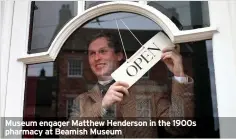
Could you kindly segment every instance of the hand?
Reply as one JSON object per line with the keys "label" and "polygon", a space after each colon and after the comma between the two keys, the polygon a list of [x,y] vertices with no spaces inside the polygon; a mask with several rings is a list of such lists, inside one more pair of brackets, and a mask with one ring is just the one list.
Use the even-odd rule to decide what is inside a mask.
{"label": "hand", "polygon": [[163,54],[162,54],[161,58],[171,72],[176,76],[181,77],[185,77],[184,70],[183,71],[182,56],[173,48],[166,48],[162,50]]}
{"label": "hand", "polygon": [[116,82],[110,86],[110,87],[106,93],[102,101],[102,107],[106,109],[107,108],[111,106],[112,106],[112,104],[119,102],[121,102],[123,100],[123,96],[125,95],[129,95],[128,89],[127,91],[129,85],[126,83],[118,81],[119,82]]}

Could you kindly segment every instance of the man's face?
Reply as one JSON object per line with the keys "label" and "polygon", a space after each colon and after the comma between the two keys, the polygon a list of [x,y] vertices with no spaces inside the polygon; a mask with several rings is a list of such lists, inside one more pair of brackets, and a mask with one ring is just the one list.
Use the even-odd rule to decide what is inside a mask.
{"label": "man's face", "polygon": [[114,49],[108,46],[108,42],[106,38],[104,37],[100,37],[102,38],[98,38],[91,43],[90,44],[88,49],[88,53],[89,63],[92,70],[97,77],[102,80],[105,79],[110,76],[113,71],[118,68],[119,64],[119,63],[123,58],[123,54],[121,53],[115,53]]}

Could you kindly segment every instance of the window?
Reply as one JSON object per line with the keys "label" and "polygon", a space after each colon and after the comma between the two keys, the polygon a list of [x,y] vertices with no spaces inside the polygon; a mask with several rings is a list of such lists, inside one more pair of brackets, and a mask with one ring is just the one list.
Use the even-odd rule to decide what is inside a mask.
{"label": "window", "polygon": [[83,67],[82,64],[82,60],[73,58],[74,59],[68,59],[68,77],[81,77],[82,75],[82,71]]}
{"label": "window", "polygon": [[34,1],[33,3],[32,1],[32,6],[31,15],[32,15],[31,19],[30,28],[30,37],[29,44],[28,49],[29,47],[28,53],[34,53],[43,52],[47,51],[52,42],[56,35],[66,23],[72,19],[73,17],[77,15],[77,2],[75,1],[59,1],[55,2],[51,1]]}
{"label": "window", "polygon": [[108,1],[85,1],[85,9],[88,9],[94,6],[107,2],[110,2]]}
{"label": "window", "polygon": [[[154,35],[163,30],[163,28],[145,16],[129,12],[115,12],[106,14],[93,18],[74,31],[67,39],[63,45],[53,67],[53,71],[56,71],[58,86],[57,93],[58,105],[57,111],[59,116],[68,116],[71,110],[72,100],[64,97],[69,94],[78,95],[88,91],[85,87],[89,84],[96,84],[97,79],[90,68],[88,61],[84,60],[89,57],[84,53],[87,49],[87,43],[91,36],[100,32],[108,32],[114,34],[119,42],[119,31],[122,37],[123,44],[125,48],[128,58],[136,52],[141,46],[139,42],[134,37],[130,32],[131,31],[143,45]],[[193,78],[198,84],[194,91],[199,93],[204,87],[204,96],[197,96],[198,98],[196,102],[198,106],[197,109],[197,113],[202,114],[201,110],[205,109],[205,111],[212,109],[212,92],[210,87],[209,77],[208,70],[206,45],[205,41],[200,41],[198,42],[184,43],[180,44],[180,48],[179,50],[183,58],[183,64],[187,75]],[[153,113],[154,115],[153,108],[152,99],[157,99],[159,93],[171,93],[172,85],[169,78],[170,72],[164,63],[165,62],[160,61],[151,68],[142,78],[149,78],[142,81],[137,85],[137,92],[135,93],[136,103],[136,109],[133,110],[137,117],[149,119]],[[107,112],[106,118],[110,118],[114,117],[116,113],[112,109]],[[66,60],[67,62],[67,73],[65,73],[64,66]],[[201,103],[204,100],[208,104],[203,107]],[[117,19],[120,30],[118,31],[115,18]],[[80,78],[65,78],[65,74],[68,77],[82,77]],[[125,27],[129,27],[130,31]],[[65,102],[67,106],[63,106]],[[98,22],[98,19],[103,22]],[[125,23],[124,25],[121,20]],[[79,55],[79,57],[74,57]],[[150,84],[145,84],[150,82]]]}
{"label": "window", "polygon": [[[57,90],[58,92],[58,86],[57,81],[58,79],[56,75],[56,68],[52,68],[56,65],[52,62],[47,62],[49,63],[32,64],[27,66],[26,87],[24,102],[24,106],[26,109],[24,110],[24,114],[26,117],[30,115],[30,116],[49,117],[56,117],[58,113],[57,114],[58,104],[57,106],[58,100],[58,95]],[[46,114],[45,111],[49,111]]]}
{"label": "window", "polygon": [[72,109],[74,98],[77,96],[74,97],[67,97],[66,104],[67,104],[66,107],[66,111],[67,113],[66,114],[68,119],[72,111]]}
{"label": "window", "polygon": [[[148,5],[149,5],[157,9],[164,14],[170,18],[176,25],[180,30],[189,30],[189,29],[205,27],[210,26],[209,18],[208,3],[207,1],[162,1],[148,1]],[[195,16],[194,17],[194,18],[191,17]]]}
{"label": "window", "polygon": [[[78,59],[69,59],[68,61],[64,60],[66,55],[69,53],[77,53],[82,55],[86,49],[86,42],[91,36],[91,35],[101,31],[106,31],[116,33],[118,34],[114,18],[122,19],[141,42],[144,43],[152,36],[158,32],[164,30],[160,26],[145,16],[143,16],[134,12],[113,12],[100,15],[86,22],[72,33],[71,34],[63,45],[52,67],[53,75],[58,80],[55,80],[57,88],[52,92],[56,92],[57,106],[55,113],[59,113],[58,116],[68,116],[68,112],[70,111],[71,100],[65,99],[66,94],[73,94],[78,95],[88,90],[83,87],[87,84],[92,84],[96,83],[96,78],[90,69],[87,61],[82,61]],[[180,51],[183,56],[186,73],[192,77],[193,77],[197,84],[196,88],[198,104],[197,110],[199,115],[205,114],[199,110],[204,109],[204,111],[211,110],[212,105],[211,100],[211,92],[208,80],[209,78],[207,60],[206,56],[207,56],[205,40],[204,41],[185,43],[181,44],[181,49]],[[150,80],[157,82],[161,85],[167,86],[171,85],[168,79],[168,71],[164,67],[163,63],[159,62],[143,77],[149,77]],[[126,28],[126,27],[119,23],[123,39],[125,48],[126,46],[126,51],[129,56],[133,54],[136,50],[140,48],[140,44],[136,41]],[[152,114],[151,107],[151,100],[148,96],[146,97],[137,98],[137,114],[142,117],[148,117]],[[140,86],[141,87],[140,91],[152,92],[154,87]],[[65,77],[84,77],[80,79],[65,79]],[[187,23],[186,30],[198,27],[194,26],[189,27]],[[64,71],[66,66],[63,67],[64,63],[67,63],[68,70]],[[66,103],[67,110],[62,105]],[[200,94],[203,87],[204,89],[204,93]],[[206,102],[201,104],[199,102],[200,100]],[[207,107],[203,107],[202,104],[207,104]],[[214,79],[210,82],[214,85]],[[208,97],[202,98],[203,94]],[[157,88],[161,91],[161,87]],[[63,49],[66,47],[70,49]],[[205,82],[201,82],[203,79]],[[212,130],[212,127],[208,128]],[[167,89],[169,92],[170,88]]]}

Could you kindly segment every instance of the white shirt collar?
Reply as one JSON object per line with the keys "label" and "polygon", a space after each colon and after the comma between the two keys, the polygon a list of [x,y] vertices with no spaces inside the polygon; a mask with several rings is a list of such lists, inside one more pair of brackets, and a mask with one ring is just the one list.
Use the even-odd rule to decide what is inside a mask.
{"label": "white shirt collar", "polygon": [[113,79],[105,81],[98,81],[101,85],[105,85],[111,82]]}

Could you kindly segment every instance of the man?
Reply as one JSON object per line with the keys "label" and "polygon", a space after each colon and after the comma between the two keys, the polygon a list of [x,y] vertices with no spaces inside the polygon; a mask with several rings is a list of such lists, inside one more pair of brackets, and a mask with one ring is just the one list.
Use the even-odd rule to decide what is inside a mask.
{"label": "man", "polygon": [[[140,90],[138,82],[128,89],[128,84],[124,82],[116,82],[112,79],[111,74],[114,71],[122,64],[124,57],[122,48],[116,39],[111,34],[101,33],[96,36],[89,42],[88,49],[88,54],[89,64],[94,74],[96,75],[98,82],[91,90],[78,96],[74,101],[73,110],[72,109],[71,119],[82,119],[88,117],[92,118],[95,120],[101,120],[109,114],[122,119],[130,117],[142,117],[142,114],[154,119],[165,118],[164,120],[171,120],[171,118],[182,118],[193,117],[194,113],[193,92],[193,80],[184,73],[182,59],[179,53],[175,50],[163,50],[162,58],[161,58],[168,68],[174,75],[172,86],[172,93],[166,93],[160,92],[158,86],[152,81],[148,81],[143,84],[146,89]],[[128,130],[126,129],[123,133],[122,137],[149,137],[158,136],[157,130],[147,130],[134,128]],[[152,105],[148,107],[150,111],[146,108],[139,108],[143,106],[138,106],[137,101],[138,96],[149,96],[150,100],[144,105]],[[167,131],[173,134],[185,133],[180,128],[166,127]]]}

